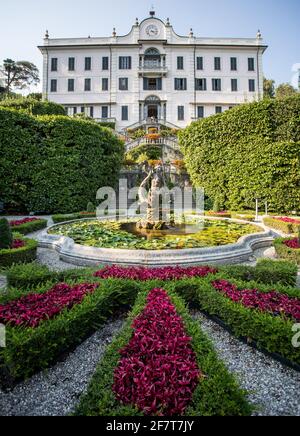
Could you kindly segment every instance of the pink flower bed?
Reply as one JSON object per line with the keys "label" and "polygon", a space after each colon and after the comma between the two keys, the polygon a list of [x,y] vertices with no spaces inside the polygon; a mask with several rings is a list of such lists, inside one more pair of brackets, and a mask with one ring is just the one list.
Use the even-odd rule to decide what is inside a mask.
{"label": "pink flower bed", "polygon": [[300,220],[287,217],[276,217],[275,219],[286,223],[297,224],[299,224],[300,226]]}
{"label": "pink flower bed", "polygon": [[168,280],[179,280],[186,277],[204,277],[210,274],[215,274],[219,271],[216,269],[204,266],[198,267],[191,267],[185,268],[177,266],[177,267],[152,268],[140,267],[134,267],[126,268],[114,265],[105,268],[94,273],[95,277],[106,279],[107,278],[118,278],[136,280],[145,281],[155,279],[167,281]]}
{"label": "pink flower bed", "polygon": [[16,238],[13,242],[13,243],[11,248],[14,249],[18,249],[24,247],[26,245],[25,241],[17,239]]}
{"label": "pink flower bed", "polygon": [[41,322],[52,318],[66,308],[70,309],[75,305],[81,303],[86,294],[93,293],[98,286],[97,284],[81,284],[73,286],[72,286],[63,283],[55,285],[52,289],[45,293],[39,294],[31,294],[10,302],[4,305],[0,305],[0,323],[7,324],[14,326],[18,326],[35,327],[39,326]]}
{"label": "pink flower bed", "polygon": [[294,238],[294,239],[284,241],[283,243],[288,247],[292,249],[300,249],[300,243],[298,238]]}
{"label": "pink flower bed", "polygon": [[134,334],[128,345],[120,352],[122,357],[115,371],[113,390],[118,400],[127,405],[131,404],[135,406],[146,415],[154,415],[165,416],[182,415],[192,398],[193,393],[201,378],[201,373],[197,365],[196,356],[191,346],[191,338],[186,336],[182,319],[178,315],[174,306],[165,291],[161,289],[153,289],[147,299],[148,303],[141,315],[136,318],[133,324]]}
{"label": "pink flower bed", "polygon": [[10,223],[11,227],[15,227],[38,220],[37,218],[25,218],[20,220],[16,220],[10,221]]}
{"label": "pink flower bed", "polygon": [[297,321],[300,321],[300,299],[290,297],[286,295],[273,291],[267,293],[261,292],[256,289],[247,289],[239,290],[237,286],[225,280],[217,280],[211,283],[215,289],[224,294],[233,301],[239,303],[248,308],[257,309],[263,312],[268,312],[274,315],[282,315],[287,318],[291,318]]}

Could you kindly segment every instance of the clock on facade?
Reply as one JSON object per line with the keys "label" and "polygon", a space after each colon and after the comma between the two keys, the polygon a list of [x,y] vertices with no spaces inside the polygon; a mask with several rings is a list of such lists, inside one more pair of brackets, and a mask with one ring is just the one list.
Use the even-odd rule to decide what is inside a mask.
{"label": "clock on facade", "polygon": [[158,35],[159,33],[159,28],[158,30],[157,26],[153,25],[149,25],[146,29],[146,31],[147,35],[153,37]]}

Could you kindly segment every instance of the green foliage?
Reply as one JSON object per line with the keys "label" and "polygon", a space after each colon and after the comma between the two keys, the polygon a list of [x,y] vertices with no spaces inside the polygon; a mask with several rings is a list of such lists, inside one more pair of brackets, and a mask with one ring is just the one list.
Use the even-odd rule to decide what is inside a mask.
{"label": "green foliage", "polygon": [[27,235],[27,234],[35,232],[43,229],[47,227],[47,220],[43,219],[38,219],[38,220],[26,223],[23,224],[16,227],[13,227],[13,231],[14,230],[23,235]]}
{"label": "green foliage", "polygon": [[53,102],[47,101],[41,101],[35,98],[31,97],[23,97],[21,98],[4,100],[0,102],[0,107],[11,109],[22,110],[31,115],[65,115],[65,111],[64,107],[60,105]]}
{"label": "green foliage", "polygon": [[276,89],[276,98],[281,99],[297,94],[297,91],[293,86],[288,83],[282,83],[284,84],[280,84]]}
{"label": "green foliage", "polygon": [[275,81],[270,79],[271,80],[269,80],[265,78],[264,79],[263,87],[264,91],[264,98],[274,98],[275,96]]}
{"label": "green foliage", "polygon": [[53,215],[52,218],[54,223],[57,224],[70,221],[78,220],[86,218],[95,218],[96,216],[96,212],[86,213],[88,212],[78,212],[80,213],[66,214],[61,214]]}
{"label": "green foliage", "polygon": [[37,67],[33,63],[26,61],[15,61],[11,59],[5,59],[0,67],[0,72],[4,78],[6,90],[9,95],[12,88],[25,89],[29,86],[38,84],[40,82],[39,75],[39,71]]}
{"label": "green foliage", "polygon": [[[194,393],[191,404],[187,410],[185,416],[242,416],[251,414],[252,409],[246,399],[245,393],[239,387],[235,379],[228,371],[223,363],[218,357],[211,343],[201,329],[199,324],[190,317],[182,299],[170,291],[169,295],[179,314],[183,319],[187,335],[192,338],[192,346],[196,354],[197,362],[200,369],[205,376],[200,382]],[[112,389],[114,377],[114,371],[120,359],[119,350],[125,347],[132,337],[132,322],[144,309],[148,292],[152,288],[148,286],[148,290],[140,293],[133,309],[122,331],[108,348],[94,375],[87,392],[81,399],[80,403],[75,412],[76,416],[141,416],[140,412],[133,407],[123,405],[115,399]]]}
{"label": "green foliage", "polygon": [[144,144],[137,147],[126,154],[126,159],[132,160],[134,161],[138,161],[141,156],[143,156],[143,161],[148,160],[160,160],[162,156],[162,149],[160,146],[148,144]]}
{"label": "green foliage", "polygon": [[36,259],[37,249],[38,244],[35,240],[27,239],[23,239],[27,244],[23,247],[16,249],[0,249],[0,267],[6,268],[14,264],[27,263],[34,261]]}
{"label": "green foliage", "polygon": [[87,205],[86,211],[89,213],[95,213],[96,208],[95,207],[93,203],[91,202],[90,201]]}
{"label": "green foliage", "polygon": [[283,232],[284,233],[288,234],[297,233],[300,229],[300,224],[290,223],[285,222],[274,218],[268,217],[263,220],[265,225],[272,228]]}
{"label": "green foliage", "polygon": [[[95,292],[86,296],[81,304],[76,305],[70,310],[66,309],[59,315],[53,319],[42,323],[38,328],[15,327],[7,326],[6,331],[7,347],[0,350],[0,375],[3,383],[9,377],[14,379],[30,377],[37,371],[48,367],[72,347],[79,345],[87,336],[97,330],[114,311],[132,305],[139,289],[135,283],[120,282],[107,280],[104,287],[100,286]],[[38,292],[46,292],[49,288],[48,284]]]}
{"label": "green foliage", "polygon": [[279,238],[275,240],[274,244],[277,255],[281,258],[284,259],[294,262],[299,265],[300,265],[300,249],[294,249],[290,248],[283,243],[288,239],[284,238]]}
{"label": "green foliage", "polygon": [[59,212],[68,213],[77,210],[84,210],[88,201],[95,201],[97,190],[104,186],[115,186],[123,158],[123,144],[107,129],[101,128],[97,124],[60,116],[33,117],[20,112],[0,108],[0,187],[1,197],[5,204],[11,205],[20,210],[53,213]]}
{"label": "green foliage", "polygon": [[12,233],[8,220],[4,218],[1,218],[0,221],[0,250],[3,249],[10,249],[11,245],[12,247],[13,238]]}
{"label": "green foliage", "polygon": [[207,195],[218,200],[219,204],[230,210],[242,209],[247,207],[253,209],[256,197],[263,201],[268,201],[270,210],[286,211],[298,209],[300,202],[300,99],[300,95],[281,100],[273,99],[239,106],[220,115],[207,118],[194,123],[179,133],[179,137],[187,168],[194,185],[204,187]]}

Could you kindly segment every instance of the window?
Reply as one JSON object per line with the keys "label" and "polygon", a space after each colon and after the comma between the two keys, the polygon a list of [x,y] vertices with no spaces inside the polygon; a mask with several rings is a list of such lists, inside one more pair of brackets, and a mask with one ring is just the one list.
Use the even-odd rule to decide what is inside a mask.
{"label": "window", "polygon": [[204,118],[204,106],[198,106],[197,109],[197,116],[199,119]]}
{"label": "window", "polygon": [[109,68],[109,58],[107,57],[103,57],[102,60],[102,70],[108,70]]}
{"label": "window", "polygon": [[102,109],[102,118],[108,118],[108,106],[103,106]]}
{"label": "window", "polygon": [[132,65],[132,60],[130,56],[120,56],[119,59],[119,68],[120,70],[131,69]]}
{"label": "window", "polygon": [[102,78],[102,91],[108,91],[109,85],[109,83],[108,78]]}
{"label": "window", "polygon": [[222,112],[222,107],[220,106],[216,106],[215,110],[216,114],[221,114]]}
{"label": "window", "polygon": [[197,57],[197,70],[203,70],[204,68],[203,57]]}
{"label": "window", "polygon": [[74,79],[68,79],[68,92],[74,92],[75,87],[75,83]]}
{"label": "window", "polygon": [[84,90],[87,91],[91,91],[91,79],[87,78],[86,80],[85,78],[85,83]]}
{"label": "window", "polygon": [[51,92],[57,92],[57,81],[56,79],[52,79],[51,82],[51,88],[50,86]]}
{"label": "window", "polygon": [[94,116],[94,108],[92,105],[90,108],[90,117],[93,118]]}
{"label": "window", "polygon": [[85,108],[83,105],[81,108],[81,113],[85,113]]}
{"label": "window", "polygon": [[212,90],[215,91],[221,91],[221,79],[212,79]]}
{"label": "window", "polygon": [[90,71],[91,69],[91,57],[86,57],[85,60],[85,71]]}
{"label": "window", "polygon": [[231,57],[231,71],[237,71],[237,58],[235,57]]}
{"label": "window", "polygon": [[215,57],[214,60],[214,67],[216,71],[217,71],[221,70],[221,58],[219,57]]}
{"label": "window", "polygon": [[74,57],[70,57],[68,63],[68,67],[69,71],[75,71],[75,59]]}
{"label": "window", "polygon": [[255,71],[255,62],[254,58],[248,58],[248,71]]}
{"label": "window", "polygon": [[175,90],[187,90],[187,79],[185,78],[175,78]]}
{"label": "window", "polygon": [[119,90],[126,91],[128,90],[128,78],[119,78]]}
{"label": "window", "polygon": [[178,106],[178,121],[184,121],[184,106]]}
{"label": "window", "polygon": [[238,83],[237,79],[231,79],[231,88],[232,92],[237,92],[238,90]]}
{"label": "window", "polygon": [[184,68],[184,57],[180,56],[181,57],[177,57],[177,69],[179,70],[183,70]]}
{"label": "window", "polygon": [[58,59],[56,58],[52,58],[51,61],[51,71],[56,72],[58,71]]}
{"label": "window", "polygon": [[122,121],[128,121],[128,106],[122,106]]}
{"label": "window", "polygon": [[73,107],[73,115],[76,115],[77,113],[77,107]]}
{"label": "window", "polygon": [[162,79],[160,78],[144,78],[143,83],[143,89],[146,90],[162,90]]}
{"label": "window", "polygon": [[207,89],[207,80],[202,78],[196,78],[195,81],[195,89],[198,91],[206,91]]}
{"label": "window", "polygon": [[249,82],[249,92],[255,92],[255,87],[256,89],[255,85],[255,81],[254,79],[250,79]]}

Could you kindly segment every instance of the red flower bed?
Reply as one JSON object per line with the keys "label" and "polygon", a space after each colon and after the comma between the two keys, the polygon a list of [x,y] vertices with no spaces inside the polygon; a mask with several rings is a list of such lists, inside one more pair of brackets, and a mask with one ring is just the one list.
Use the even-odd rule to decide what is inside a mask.
{"label": "red flower bed", "polygon": [[283,243],[288,247],[292,249],[300,249],[300,243],[298,238],[294,238],[294,239],[284,241]]}
{"label": "red flower bed", "polygon": [[300,220],[287,217],[276,217],[275,219],[286,223],[297,224],[299,224],[300,226]]}
{"label": "red flower bed", "polygon": [[300,299],[290,297],[286,295],[273,291],[267,293],[261,292],[256,289],[247,289],[239,290],[237,286],[225,280],[217,280],[211,283],[214,288],[224,294],[233,301],[239,303],[248,308],[257,309],[263,312],[268,312],[274,315],[282,315],[288,318],[291,318],[297,321],[300,321]]}
{"label": "red flower bed", "polygon": [[152,268],[140,267],[134,267],[126,268],[118,266],[112,265],[105,268],[94,273],[94,276],[105,279],[108,278],[118,278],[136,280],[144,281],[156,279],[161,280],[177,280],[181,279],[185,277],[204,277],[210,274],[216,274],[219,270],[205,266],[197,267],[191,267],[185,268],[177,266],[177,267]]}
{"label": "red flower bed", "polygon": [[15,240],[14,240],[11,248],[14,249],[18,249],[24,247],[26,245],[25,241],[17,239]]}
{"label": "red flower bed", "polygon": [[174,306],[165,291],[161,289],[153,289],[147,299],[148,303],[141,315],[137,317],[133,324],[134,332],[132,339],[126,347],[120,351],[122,357],[115,371],[113,390],[118,400],[127,405],[131,404],[137,406],[140,411],[147,415],[156,415],[163,416],[182,415],[192,398],[193,393],[200,379],[201,374],[197,365],[195,354],[191,346],[191,338],[186,336],[182,319],[178,315]]}
{"label": "red flower bed", "polygon": [[9,323],[14,326],[18,326],[22,325],[28,327],[36,327],[43,321],[52,318],[66,308],[71,309],[74,305],[79,304],[88,293],[93,293],[98,286],[97,284],[81,284],[73,286],[62,283],[55,286],[47,292],[42,294],[31,294],[16,300],[10,302],[4,305],[0,305],[0,323],[7,324]]}
{"label": "red flower bed", "polygon": [[10,221],[10,225],[11,227],[15,227],[38,220],[37,218],[23,218],[25,219],[17,220]]}

